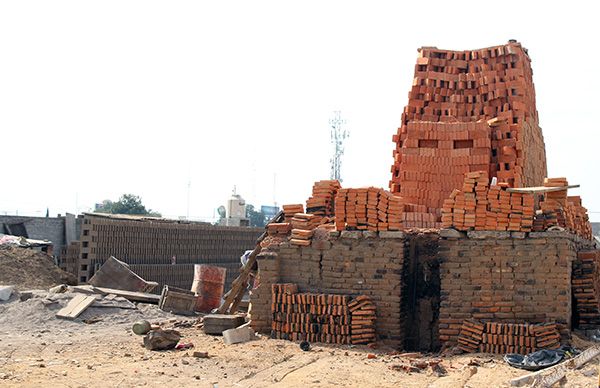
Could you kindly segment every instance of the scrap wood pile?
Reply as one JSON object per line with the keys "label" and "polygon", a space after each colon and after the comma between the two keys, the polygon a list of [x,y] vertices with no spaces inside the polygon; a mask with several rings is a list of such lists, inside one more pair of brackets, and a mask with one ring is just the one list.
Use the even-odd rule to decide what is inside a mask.
{"label": "scrap wood pile", "polygon": [[465,352],[480,352],[501,354],[510,353],[528,354],[540,349],[557,349],[560,345],[560,335],[556,323],[543,324],[482,322],[474,320],[465,320],[462,325],[458,339],[458,347]]}
{"label": "scrap wood pile", "polygon": [[289,340],[345,344],[363,344],[375,342],[375,331],[376,309],[369,297],[362,295],[353,299],[348,295],[342,295],[307,293],[299,293],[297,284],[272,284],[272,329],[271,334],[272,338]]}
{"label": "scrap wood pile", "polygon": [[574,321],[575,326],[581,329],[596,329],[600,323],[600,251],[596,250],[590,251],[579,251],[577,259],[573,262],[572,281],[572,291],[574,302]]}

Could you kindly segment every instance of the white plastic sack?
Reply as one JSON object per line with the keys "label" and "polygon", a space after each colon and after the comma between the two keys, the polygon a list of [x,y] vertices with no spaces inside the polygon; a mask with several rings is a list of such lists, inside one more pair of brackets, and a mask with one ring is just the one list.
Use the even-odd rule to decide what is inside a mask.
{"label": "white plastic sack", "polygon": [[0,286],[0,301],[5,301],[9,299],[12,294],[13,290],[14,290],[14,286]]}

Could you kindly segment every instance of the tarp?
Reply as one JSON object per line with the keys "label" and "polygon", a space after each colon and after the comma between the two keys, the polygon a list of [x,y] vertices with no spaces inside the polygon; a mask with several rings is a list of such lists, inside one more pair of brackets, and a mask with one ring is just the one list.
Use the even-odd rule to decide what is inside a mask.
{"label": "tarp", "polygon": [[534,371],[546,368],[557,364],[562,361],[565,356],[571,356],[577,353],[577,351],[569,347],[563,347],[557,350],[543,349],[526,355],[516,354],[506,354],[503,359],[510,365],[517,368]]}

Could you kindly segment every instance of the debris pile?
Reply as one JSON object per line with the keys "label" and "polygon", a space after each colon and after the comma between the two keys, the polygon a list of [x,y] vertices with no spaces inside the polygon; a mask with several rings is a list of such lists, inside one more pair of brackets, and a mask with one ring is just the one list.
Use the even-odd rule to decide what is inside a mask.
{"label": "debris pile", "polygon": [[46,289],[61,284],[77,284],[77,280],[75,276],[64,271],[55,265],[52,257],[44,253],[31,249],[7,246],[0,246],[0,284],[8,285],[12,285],[19,289]]}

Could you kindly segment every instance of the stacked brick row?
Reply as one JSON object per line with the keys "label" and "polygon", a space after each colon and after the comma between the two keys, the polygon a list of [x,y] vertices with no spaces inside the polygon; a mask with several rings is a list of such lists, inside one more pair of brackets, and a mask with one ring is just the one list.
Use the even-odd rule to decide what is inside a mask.
{"label": "stacked brick row", "polygon": [[406,311],[401,308],[403,293],[403,272],[406,246],[403,232],[379,232],[379,238],[373,238],[373,232],[365,231],[342,231],[341,233],[332,232],[328,240],[324,242],[322,250],[313,246],[301,247],[286,243],[270,246],[257,257],[260,275],[260,285],[251,296],[251,310],[252,326],[259,332],[270,332],[272,328],[272,284],[287,283],[297,284],[300,289],[309,290],[313,293],[355,295],[367,295],[376,307],[375,333],[377,340],[398,347],[402,346],[405,332],[403,328]]}
{"label": "stacked brick row", "polygon": [[306,212],[323,217],[334,217],[334,200],[338,190],[341,188],[340,182],[337,180],[322,180],[314,183],[312,190],[312,194],[306,202]]}
{"label": "stacked brick row", "polygon": [[462,190],[454,190],[449,199],[445,200],[442,209],[442,227],[453,227],[460,231],[475,230],[512,231],[528,232],[532,230],[534,222],[534,194],[518,193],[513,193],[503,190],[501,186],[496,185],[490,187],[487,173],[479,171],[465,174]]}
{"label": "stacked brick row", "polygon": [[291,222],[291,220],[294,216],[295,214],[300,213],[304,213],[304,205],[302,204],[286,204],[288,205],[283,205],[282,208],[284,215],[284,222]]}
{"label": "stacked brick row", "polygon": [[348,304],[349,309],[351,313],[351,344],[367,344],[375,341],[376,339],[375,333],[376,317],[376,306],[368,296],[364,295],[360,295]]}
{"label": "stacked brick row", "polygon": [[[567,229],[587,239],[592,239],[593,235],[586,208],[582,206],[582,202],[580,196],[567,196],[567,189],[563,190],[545,193],[540,203],[540,209],[536,215],[534,230],[545,230],[553,226],[559,226]],[[568,182],[566,178],[546,178],[544,182],[544,187],[563,187],[568,186]]]}
{"label": "stacked brick row", "polygon": [[591,251],[582,251],[578,252],[577,259],[573,262],[572,281],[572,290],[574,302],[574,325],[581,329],[595,329],[600,323],[600,251],[593,250]]}
{"label": "stacked brick row", "polygon": [[505,45],[470,51],[450,51],[427,47],[419,50],[412,89],[409,94],[409,101],[402,114],[401,125],[393,139],[395,145],[390,190],[394,193],[401,193],[408,201],[427,206],[430,212],[439,211],[442,202],[455,187],[445,188],[437,178],[420,180],[415,174],[435,175],[443,174],[453,180],[463,173],[482,170],[513,187],[539,186],[546,175],[546,163],[544,143],[538,121],[530,60],[525,49],[519,43],[511,42]]}
{"label": "stacked brick row", "polygon": [[318,226],[320,221],[320,217],[313,214],[303,213],[296,213],[291,220],[291,231],[290,242],[295,245],[303,246],[307,246],[311,244],[311,240],[314,232],[314,229]]}
{"label": "stacked brick row", "polygon": [[67,246],[62,249],[61,256],[61,263],[60,267],[67,272],[71,273],[76,275],[78,270],[78,262],[80,251],[81,245],[79,241],[73,241]]}
{"label": "stacked brick row", "polygon": [[[91,214],[85,214],[82,221],[81,247],[78,262],[79,282],[86,282],[97,268],[101,266],[107,258],[112,255],[129,264],[144,265],[170,265],[174,261],[176,265],[187,264],[208,264],[223,266],[236,264],[239,268],[239,257],[245,250],[254,248],[256,239],[263,231],[258,228],[222,227],[199,223],[184,223],[176,221],[137,219],[123,219],[115,217],[107,217]],[[145,279],[162,283],[161,274]]]}
{"label": "stacked brick row", "polygon": [[534,325],[526,323],[506,323],[488,322],[484,323],[473,320],[465,320],[462,325],[458,339],[458,347],[464,351],[469,352],[479,352],[503,354],[510,353],[528,354],[539,349],[554,349],[560,347],[560,334],[557,328],[556,324],[548,324]]}
{"label": "stacked brick row", "polygon": [[455,345],[464,319],[472,319],[502,323],[533,323],[556,322],[561,330],[570,327],[572,311],[571,306],[571,263],[575,260],[579,244],[573,235],[566,233],[532,233],[526,238],[520,233],[477,231],[470,231],[467,238],[441,238],[439,255],[440,263],[441,295],[439,318],[440,341]]}
{"label": "stacked brick row", "polygon": [[439,227],[435,215],[428,213],[426,207],[408,204],[400,197],[380,188],[370,187],[368,188],[344,188],[339,190],[335,200],[335,221],[337,230],[365,230],[374,231],[397,230],[414,227],[425,228]]}
{"label": "stacked brick row", "polygon": [[351,312],[349,308],[350,296],[344,295],[298,293],[297,284],[273,284],[272,289],[272,329],[271,334],[272,338],[294,340],[306,340],[312,342],[318,342],[342,344],[351,344]]}

